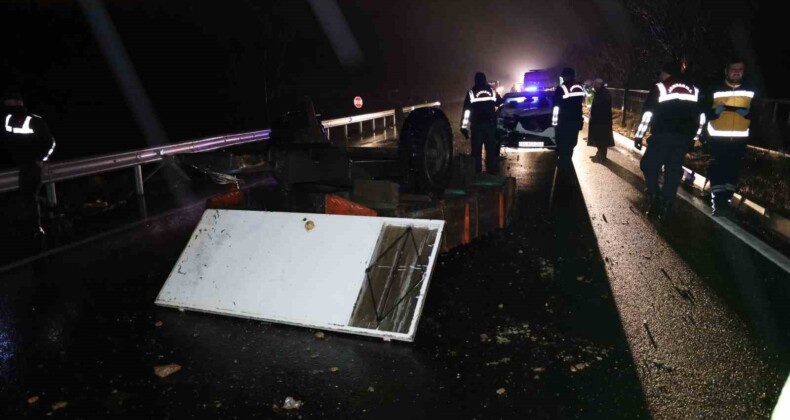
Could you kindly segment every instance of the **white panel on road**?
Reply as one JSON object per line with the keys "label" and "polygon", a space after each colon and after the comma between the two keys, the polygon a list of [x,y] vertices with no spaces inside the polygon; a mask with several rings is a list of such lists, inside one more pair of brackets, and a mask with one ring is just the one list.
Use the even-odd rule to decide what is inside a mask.
{"label": "white panel on road", "polygon": [[[156,299],[157,305],[368,335],[409,341],[413,341],[439,245],[444,221],[428,220],[229,210],[207,210]],[[400,302],[411,303],[411,313],[399,316],[408,317],[408,330],[386,331],[383,325],[367,328],[351,327],[351,318],[364,285],[370,284],[365,270],[380,259],[375,256],[385,229],[392,226],[419,229],[426,244],[419,249],[422,255],[421,275],[408,290],[396,281],[389,281],[386,296],[401,293],[403,298]],[[414,249],[417,245],[407,247],[394,245],[392,249]],[[415,271],[400,267],[393,272]],[[398,257],[395,261],[416,261]]]}

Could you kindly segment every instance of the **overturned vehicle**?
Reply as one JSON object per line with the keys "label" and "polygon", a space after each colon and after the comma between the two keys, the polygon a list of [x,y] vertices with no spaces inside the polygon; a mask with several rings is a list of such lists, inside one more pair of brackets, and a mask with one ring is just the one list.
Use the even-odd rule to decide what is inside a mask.
{"label": "overturned vehicle", "polygon": [[552,125],[553,95],[559,81],[558,77],[554,77],[554,71],[545,70],[532,70],[525,73],[523,85],[519,85],[503,97],[503,103],[497,114],[497,134],[501,144],[508,147],[541,148],[547,147],[551,148],[556,147],[554,129]]}

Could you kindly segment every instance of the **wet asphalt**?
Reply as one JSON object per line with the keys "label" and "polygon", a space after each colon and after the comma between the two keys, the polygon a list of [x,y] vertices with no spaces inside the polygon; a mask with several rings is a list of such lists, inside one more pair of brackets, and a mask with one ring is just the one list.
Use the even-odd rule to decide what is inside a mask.
{"label": "wet asphalt", "polygon": [[[0,418],[324,418],[767,418],[790,368],[788,353],[788,275],[682,201],[672,224],[663,226],[644,217],[642,182],[633,157],[625,151],[611,151],[612,162],[603,166],[586,160],[592,150],[581,145],[576,148],[575,171],[557,173],[553,151],[509,152],[504,167],[518,180],[517,212],[512,225],[438,259],[414,344],[409,344],[324,332],[260,322],[156,307],[152,303],[203,211],[199,206],[149,219],[143,224],[0,273]],[[179,363],[181,370],[163,379],[154,375],[154,366]],[[281,408],[287,396],[303,402],[301,408],[289,411]]]}

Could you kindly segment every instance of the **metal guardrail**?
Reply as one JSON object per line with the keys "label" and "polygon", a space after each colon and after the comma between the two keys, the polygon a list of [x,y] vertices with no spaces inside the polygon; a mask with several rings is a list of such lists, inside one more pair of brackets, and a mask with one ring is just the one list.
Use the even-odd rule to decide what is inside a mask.
{"label": "metal guardrail", "polygon": [[[765,116],[770,115],[770,121],[772,133],[778,140],[748,145],[750,149],[782,157],[790,158],[790,154],[784,151],[790,149],[790,100],[766,98],[761,103],[761,111]],[[634,130],[639,119],[632,119],[630,124],[627,123],[629,113],[637,116],[641,113],[641,105],[645,100],[649,92],[645,90],[628,90],[626,95],[624,89],[618,88],[609,88],[610,91],[616,92],[620,95],[613,95],[613,109],[619,108],[622,112],[621,127]],[[787,123],[780,123],[777,113],[780,109],[782,118],[787,115]],[[757,138],[761,138],[758,133]]]}
{"label": "metal guardrail", "polygon": [[[45,165],[42,177],[47,193],[47,200],[50,205],[57,205],[55,183],[64,181],[123,169],[134,168],[137,194],[144,195],[144,182],[142,174],[142,165],[158,162],[169,156],[182,154],[206,152],[243,144],[268,140],[271,134],[270,128],[264,130],[213,137],[163,146],[80,159],[55,162]],[[348,125],[370,121],[374,121],[378,119],[392,117],[395,125],[396,109],[381,112],[323,121],[323,125],[327,130],[332,127],[346,126],[346,134]],[[18,189],[18,170],[0,172],[0,193]],[[440,106],[439,101],[402,108],[405,113],[421,108]]]}
{"label": "metal guardrail", "polygon": [[[360,132],[362,131],[362,122],[371,121],[374,132],[376,128],[375,122],[379,119],[383,120],[386,127],[386,119],[392,117],[393,126],[397,125],[397,111],[395,109],[374,113],[322,121],[322,124],[326,130],[327,136],[330,137],[330,128],[344,126],[344,135],[348,137],[348,126],[352,124],[359,124]],[[441,105],[439,101],[429,103],[411,106],[402,108],[403,113],[407,113],[422,108],[437,107]]]}

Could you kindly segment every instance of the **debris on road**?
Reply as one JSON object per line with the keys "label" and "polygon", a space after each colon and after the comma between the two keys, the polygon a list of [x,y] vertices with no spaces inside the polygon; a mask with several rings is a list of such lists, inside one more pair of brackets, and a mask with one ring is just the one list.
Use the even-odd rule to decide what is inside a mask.
{"label": "debris on road", "polygon": [[296,400],[290,396],[285,399],[283,404],[282,409],[287,410],[295,410],[301,408],[303,404],[303,402],[299,400]]}
{"label": "debris on road", "polygon": [[315,333],[315,337],[319,339],[323,339],[325,338],[325,334],[324,333],[319,331]]}
{"label": "debris on road", "polygon": [[182,367],[180,365],[173,363],[165,365],[159,365],[154,367],[154,371],[155,375],[161,378],[164,378],[173,374],[181,370]]}
{"label": "debris on road", "polygon": [[495,392],[500,396],[501,396],[505,395],[507,391],[506,390],[505,388],[500,388]]}

